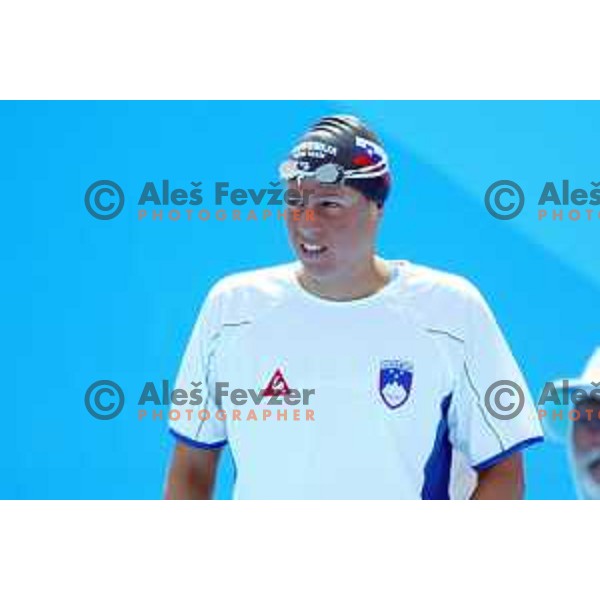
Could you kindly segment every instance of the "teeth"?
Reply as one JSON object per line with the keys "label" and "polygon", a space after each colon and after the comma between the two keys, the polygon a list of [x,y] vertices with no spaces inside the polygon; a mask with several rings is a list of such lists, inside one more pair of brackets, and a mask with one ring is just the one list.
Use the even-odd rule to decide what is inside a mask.
{"label": "teeth", "polygon": [[302,243],[302,247],[306,250],[310,252],[315,252],[320,251],[324,249],[324,246],[314,245],[312,244]]}

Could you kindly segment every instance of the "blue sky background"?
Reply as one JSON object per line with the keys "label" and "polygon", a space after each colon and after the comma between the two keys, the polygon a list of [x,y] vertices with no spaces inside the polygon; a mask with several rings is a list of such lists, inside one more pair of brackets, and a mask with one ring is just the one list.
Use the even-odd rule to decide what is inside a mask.
{"label": "blue sky background", "polygon": [[[99,378],[118,381],[128,398],[138,396],[146,380],[173,379],[198,309],[208,288],[220,277],[234,271],[292,260],[283,225],[274,220],[252,223],[227,221],[138,222],[134,204],[146,181],[170,180],[172,186],[190,189],[190,181],[202,181],[205,199],[202,207],[214,211],[210,188],[216,181],[229,180],[232,187],[265,187],[276,175],[276,167],[295,138],[320,115],[350,111],[365,119],[379,132],[392,159],[395,178],[380,236],[381,255],[407,259],[465,275],[478,285],[490,303],[535,394],[546,380],[578,375],[600,339],[599,207],[594,208],[595,221],[537,222],[535,202],[546,181],[570,180],[573,187],[591,188],[591,181],[600,181],[596,144],[600,131],[600,104],[591,102],[4,102],[0,104],[1,259],[4,276],[2,323],[2,375],[5,415],[1,437],[0,498],[158,498],[172,444],[164,422],[136,422],[137,408],[130,402],[115,421],[92,420],[82,402],[87,387]],[[563,447],[550,442],[527,452],[528,498],[574,498]],[[494,220],[482,203],[487,186],[500,179],[513,179],[523,188],[527,201],[521,216],[511,221]],[[127,196],[124,211],[112,221],[92,219],[84,206],[85,189],[97,179],[115,180]],[[232,472],[230,459],[226,454],[218,485],[218,497],[229,496]]]}

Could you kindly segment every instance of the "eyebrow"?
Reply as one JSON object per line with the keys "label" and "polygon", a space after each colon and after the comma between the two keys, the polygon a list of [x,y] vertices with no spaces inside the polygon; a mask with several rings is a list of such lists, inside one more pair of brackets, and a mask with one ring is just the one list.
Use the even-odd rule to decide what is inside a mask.
{"label": "eyebrow", "polygon": [[308,198],[314,199],[318,201],[326,200],[337,201],[341,202],[350,203],[350,204],[355,202],[355,198],[352,197],[345,194],[327,193],[321,194],[311,194]]}

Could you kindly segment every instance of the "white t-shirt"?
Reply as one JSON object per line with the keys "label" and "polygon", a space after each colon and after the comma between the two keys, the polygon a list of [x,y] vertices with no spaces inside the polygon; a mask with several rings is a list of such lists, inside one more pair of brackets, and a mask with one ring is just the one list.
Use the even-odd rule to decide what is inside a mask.
{"label": "white t-shirt", "polygon": [[[478,290],[466,279],[403,261],[391,261],[397,275],[376,294],[356,301],[324,300],[304,290],[296,279],[299,262],[226,276],[210,290],[189,341],[175,387],[202,390],[201,405],[173,407],[170,428],[178,440],[203,448],[214,448],[229,443],[236,466],[235,499],[345,499],[402,499],[466,497],[472,488],[475,473],[542,438],[541,428],[526,383],[491,312]],[[486,408],[484,398],[489,385],[500,380],[514,380],[523,390],[526,403],[517,417],[507,420],[495,418]],[[259,396],[260,390],[287,392],[296,388],[299,396],[274,397],[281,404],[271,405],[273,395]],[[233,399],[233,388],[243,390]],[[254,390],[258,405],[249,390]]]}

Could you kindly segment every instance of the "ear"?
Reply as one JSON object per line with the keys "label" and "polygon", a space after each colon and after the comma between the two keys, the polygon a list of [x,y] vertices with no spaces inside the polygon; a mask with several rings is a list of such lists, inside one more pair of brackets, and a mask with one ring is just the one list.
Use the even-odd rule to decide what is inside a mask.
{"label": "ear", "polygon": [[373,219],[378,220],[383,216],[383,206],[380,206],[375,202],[371,200],[368,200],[369,204],[369,209],[370,215]]}

